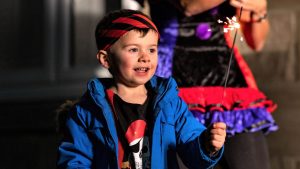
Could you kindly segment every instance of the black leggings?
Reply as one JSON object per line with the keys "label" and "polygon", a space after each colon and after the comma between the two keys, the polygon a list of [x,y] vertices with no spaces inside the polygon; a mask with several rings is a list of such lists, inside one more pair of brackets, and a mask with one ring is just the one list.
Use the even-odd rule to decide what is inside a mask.
{"label": "black leggings", "polygon": [[266,138],[261,131],[253,133],[242,133],[226,139],[224,152],[223,156],[216,167],[213,169],[271,169],[270,165],[268,149]]}

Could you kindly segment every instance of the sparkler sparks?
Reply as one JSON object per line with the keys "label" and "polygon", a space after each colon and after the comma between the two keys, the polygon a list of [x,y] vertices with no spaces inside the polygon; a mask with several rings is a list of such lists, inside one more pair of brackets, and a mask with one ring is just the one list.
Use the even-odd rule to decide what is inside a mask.
{"label": "sparkler sparks", "polygon": [[[236,16],[231,17],[233,18],[226,17],[226,21],[223,21],[219,19],[216,21],[220,24],[224,24],[225,25],[223,29],[223,32],[226,33],[230,33],[228,32],[232,31],[236,29],[239,29],[241,27],[238,21],[237,20]],[[240,41],[243,42],[244,38],[243,40],[243,37],[240,37]]]}
{"label": "sparkler sparks", "polygon": [[226,21],[223,21],[219,19],[218,22],[218,23],[226,25],[223,30],[224,32],[225,33],[226,33],[233,30],[238,29],[240,28],[240,24],[238,22],[236,17],[234,15],[231,19],[228,17],[226,17]]}

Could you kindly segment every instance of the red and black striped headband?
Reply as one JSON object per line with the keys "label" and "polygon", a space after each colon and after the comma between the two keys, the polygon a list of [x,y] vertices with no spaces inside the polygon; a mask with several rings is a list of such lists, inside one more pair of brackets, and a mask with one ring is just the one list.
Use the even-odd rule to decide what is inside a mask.
{"label": "red and black striped headband", "polygon": [[122,36],[129,31],[133,29],[141,29],[146,28],[154,30],[158,33],[158,31],[154,23],[147,17],[143,15],[138,13],[135,13],[129,16],[123,16],[119,17],[112,21],[110,25],[104,29],[102,29],[98,30],[97,38],[101,39],[101,41],[97,44],[99,50],[107,50]]}

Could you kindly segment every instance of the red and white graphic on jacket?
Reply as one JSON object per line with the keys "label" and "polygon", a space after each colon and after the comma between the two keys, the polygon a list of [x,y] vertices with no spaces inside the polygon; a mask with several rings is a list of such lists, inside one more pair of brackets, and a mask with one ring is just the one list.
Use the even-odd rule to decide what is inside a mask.
{"label": "red and white graphic on jacket", "polygon": [[132,151],[135,163],[135,168],[137,169],[141,169],[143,168],[142,159],[142,152],[144,135],[146,126],[146,122],[143,120],[135,120],[137,121],[133,121],[129,126],[125,134],[125,136],[128,141],[130,148]]}

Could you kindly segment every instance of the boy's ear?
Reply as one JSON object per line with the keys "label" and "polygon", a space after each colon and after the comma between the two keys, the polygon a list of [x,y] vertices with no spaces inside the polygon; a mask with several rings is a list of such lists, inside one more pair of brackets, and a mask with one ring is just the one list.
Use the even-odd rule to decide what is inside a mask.
{"label": "boy's ear", "polygon": [[97,54],[97,59],[102,66],[108,69],[110,67],[108,58],[108,54],[107,51],[103,50],[99,50],[99,52]]}

